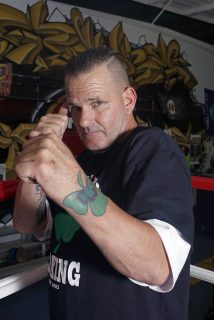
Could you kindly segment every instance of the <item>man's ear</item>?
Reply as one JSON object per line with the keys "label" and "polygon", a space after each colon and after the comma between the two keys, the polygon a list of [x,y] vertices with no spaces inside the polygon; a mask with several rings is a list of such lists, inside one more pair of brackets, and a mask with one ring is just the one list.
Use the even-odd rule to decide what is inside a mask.
{"label": "man's ear", "polygon": [[136,103],[137,97],[136,91],[135,91],[133,87],[126,87],[123,93],[124,105],[126,112],[128,115],[132,113],[134,109]]}

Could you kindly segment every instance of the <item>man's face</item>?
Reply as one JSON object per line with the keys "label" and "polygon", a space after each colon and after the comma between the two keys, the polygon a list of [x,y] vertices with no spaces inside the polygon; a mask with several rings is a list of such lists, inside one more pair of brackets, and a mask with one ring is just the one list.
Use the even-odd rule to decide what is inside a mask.
{"label": "man's face", "polygon": [[128,103],[125,95],[126,89],[116,83],[105,66],[99,66],[88,72],[82,73],[78,76],[72,77],[66,79],[66,87],[67,103],[71,110],[71,115],[76,128],[79,135],[86,148],[95,151],[104,150],[110,146],[121,134],[130,129],[130,125],[133,121],[132,113],[130,107],[127,107]]}

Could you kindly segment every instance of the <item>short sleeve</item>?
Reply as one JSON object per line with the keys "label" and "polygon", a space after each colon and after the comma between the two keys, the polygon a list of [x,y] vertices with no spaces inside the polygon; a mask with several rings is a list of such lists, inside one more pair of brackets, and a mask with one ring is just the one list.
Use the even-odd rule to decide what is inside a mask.
{"label": "short sleeve", "polygon": [[163,285],[159,286],[151,286],[142,282],[131,279],[130,280],[139,285],[143,286],[147,286],[151,289],[158,292],[168,292],[172,290],[183,267],[185,263],[191,248],[190,244],[186,241],[183,238],[179,231],[172,226],[165,222],[153,219],[155,220],[150,220],[144,221],[154,227],[158,233],[163,243],[169,262],[171,269],[171,273],[168,279]]}
{"label": "short sleeve", "polygon": [[156,219],[168,223],[181,233],[183,238],[191,245],[193,241],[194,227],[192,192],[191,179],[190,172],[183,154],[176,143],[166,134],[161,130],[157,128],[153,128],[147,130],[137,137],[130,148],[130,152],[126,160],[125,166],[126,170],[123,181],[123,193],[125,194],[123,208],[130,214],[136,218],[143,221],[147,220]]}

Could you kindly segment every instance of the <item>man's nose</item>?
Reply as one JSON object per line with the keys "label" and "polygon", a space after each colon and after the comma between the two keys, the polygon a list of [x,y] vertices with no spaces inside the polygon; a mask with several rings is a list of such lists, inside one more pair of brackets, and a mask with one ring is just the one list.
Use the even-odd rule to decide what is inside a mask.
{"label": "man's nose", "polygon": [[83,109],[82,108],[80,117],[79,121],[79,125],[83,128],[89,127],[92,122],[93,124],[94,118],[94,114],[93,110],[92,110],[88,108],[87,109]]}

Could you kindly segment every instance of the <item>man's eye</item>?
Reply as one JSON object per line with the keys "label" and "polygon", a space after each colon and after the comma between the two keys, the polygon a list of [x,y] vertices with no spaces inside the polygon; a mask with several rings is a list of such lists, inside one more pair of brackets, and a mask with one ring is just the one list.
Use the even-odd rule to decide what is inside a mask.
{"label": "man's eye", "polygon": [[72,112],[78,110],[76,111],[80,110],[80,107],[79,106],[71,105],[73,104],[68,104],[67,106],[69,111]]}
{"label": "man's eye", "polygon": [[100,101],[96,100],[98,101],[93,101],[92,103],[92,107],[95,108],[99,107],[100,105],[101,107],[102,101]]}

